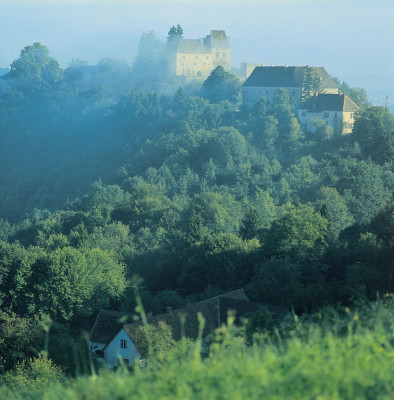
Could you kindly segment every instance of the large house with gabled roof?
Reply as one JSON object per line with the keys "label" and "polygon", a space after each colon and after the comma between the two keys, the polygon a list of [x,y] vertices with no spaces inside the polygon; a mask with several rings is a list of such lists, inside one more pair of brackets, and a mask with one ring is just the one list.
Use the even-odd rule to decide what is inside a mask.
{"label": "large house with gabled roof", "polygon": [[[201,313],[205,320],[203,334],[204,338],[227,321],[229,311],[235,311],[236,321],[246,313],[256,311],[262,306],[268,307],[274,318],[278,318],[287,313],[287,309],[280,306],[250,302],[243,289],[239,289],[195,303],[189,304],[183,308],[154,316],[148,317],[148,324],[156,326],[162,321],[172,329],[173,339],[177,341],[181,339],[183,330],[185,337],[197,340],[199,332],[199,326],[198,314]],[[98,358],[104,360],[109,367],[117,367],[121,359],[127,365],[132,366],[135,360],[145,356],[139,349],[137,330],[142,324],[140,320],[136,322],[132,314],[104,310],[100,310],[90,334],[89,346],[93,354]],[[186,320],[182,328],[180,314],[186,315]]]}
{"label": "large house with gabled roof", "polygon": [[337,85],[333,79],[328,74],[323,67],[301,66],[257,66],[242,86],[242,100],[244,105],[251,108],[261,99],[263,98],[269,101],[272,99],[280,88],[286,89],[293,98],[296,109],[300,106],[302,99],[303,92],[307,79],[311,74],[319,80],[319,92],[338,94],[339,90]]}
{"label": "large house with gabled roof", "polygon": [[359,109],[358,105],[352,101],[349,97],[344,94],[323,94],[317,93],[316,95],[310,98],[302,104],[298,110],[298,119],[305,130],[315,134],[316,130],[316,121],[323,120],[328,125],[332,127],[336,135],[349,133],[352,131],[356,113]]}

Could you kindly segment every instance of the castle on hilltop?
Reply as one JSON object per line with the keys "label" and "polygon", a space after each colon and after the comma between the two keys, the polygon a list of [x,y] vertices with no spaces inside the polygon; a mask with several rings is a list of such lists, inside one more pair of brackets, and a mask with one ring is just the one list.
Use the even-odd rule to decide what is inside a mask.
{"label": "castle on hilltop", "polygon": [[168,52],[168,70],[169,76],[176,77],[182,77],[187,80],[199,78],[205,78],[209,76],[213,69],[220,65],[229,72],[231,68],[231,49],[228,37],[226,35],[225,31],[221,30],[211,30],[210,34],[204,38],[198,39],[180,39],[178,43]]}

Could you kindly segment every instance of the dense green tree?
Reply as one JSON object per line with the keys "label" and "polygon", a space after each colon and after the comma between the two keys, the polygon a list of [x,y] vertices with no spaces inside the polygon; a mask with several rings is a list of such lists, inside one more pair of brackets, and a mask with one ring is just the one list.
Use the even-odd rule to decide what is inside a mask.
{"label": "dense green tree", "polygon": [[241,84],[239,80],[232,74],[224,70],[223,66],[217,66],[211,73],[209,77],[205,80],[202,86],[202,95],[208,99],[212,103],[217,103],[226,100],[231,102],[236,103],[238,100]]}
{"label": "dense green tree", "polygon": [[14,61],[11,65],[11,70],[9,74],[10,78],[18,79],[20,83],[18,85],[29,90],[36,90],[43,87],[48,88],[62,78],[63,70],[59,67],[59,63],[53,58],[49,56],[49,50],[39,42],[38,42],[26,47],[21,51],[20,58]]}
{"label": "dense green tree", "polygon": [[387,162],[392,163],[394,160],[394,116],[384,107],[371,107],[360,113],[356,119],[353,130],[352,136],[353,140],[358,142],[365,157],[370,157],[379,164]]}
{"label": "dense green tree", "polygon": [[0,311],[0,371],[8,370],[14,367],[18,361],[27,359],[34,356],[43,349],[44,343],[44,332],[41,321],[37,316],[30,318],[21,317],[14,313],[7,313],[1,310]]}
{"label": "dense green tree", "polygon": [[183,31],[182,27],[178,24],[177,26],[172,26],[169,31],[168,34],[167,39],[167,43],[172,45],[173,44],[179,42],[183,37]]}
{"label": "dense green tree", "polygon": [[321,257],[327,245],[326,239],[328,222],[320,213],[316,213],[311,207],[305,206],[304,207],[288,211],[281,219],[274,221],[268,234],[265,248],[269,255],[275,256],[279,258],[289,257],[293,260],[309,260]]}
{"label": "dense green tree", "polygon": [[327,208],[327,218],[329,222],[329,228],[335,237],[337,237],[341,231],[354,223],[354,219],[350,213],[345,200],[338,192],[335,188],[327,187],[321,187],[318,193],[317,207],[320,208],[324,206]]}
{"label": "dense green tree", "polygon": [[95,311],[108,305],[111,298],[117,298],[121,296],[126,286],[124,274],[124,267],[116,261],[116,258],[109,253],[98,249],[94,249],[83,252],[70,247],[66,247],[39,256],[34,264],[30,287],[34,294],[34,301],[37,311],[43,312],[58,320],[70,320],[75,314],[90,315]]}
{"label": "dense green tree", "polygon": [[315,70],[311,67],[307,67],[305,71],[303,84],[302,95],[302,100],[303,102],[307,100],[311,97],[317,94],[322,89],[322,85],[321,78]]}
{"label": "dense green tree", "polygon": [[260,229],[262,228],[262,220],[257,209],[249,206],[246,210],[243,218],[240,225],[239,233],[241,237],[245,240],[249,240],[253,238],[258,237]]}

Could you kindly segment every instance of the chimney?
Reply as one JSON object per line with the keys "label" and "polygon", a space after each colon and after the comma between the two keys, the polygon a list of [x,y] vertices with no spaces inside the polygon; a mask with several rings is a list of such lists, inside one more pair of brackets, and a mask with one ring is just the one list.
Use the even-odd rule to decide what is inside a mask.
{"label": "chimney", "polygon": [[171,314],[172,314],[172,307],[167,306],[166,309],[166,313]]}

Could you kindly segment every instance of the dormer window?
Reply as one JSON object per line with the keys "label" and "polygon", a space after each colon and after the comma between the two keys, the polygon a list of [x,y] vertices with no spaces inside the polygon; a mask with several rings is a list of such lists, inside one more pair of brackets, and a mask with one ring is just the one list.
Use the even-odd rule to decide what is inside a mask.
{"label": "dormer window", "polygon": [[120,340],[120,345],[121,349],[127,349],[127,340],[123,339]]}

